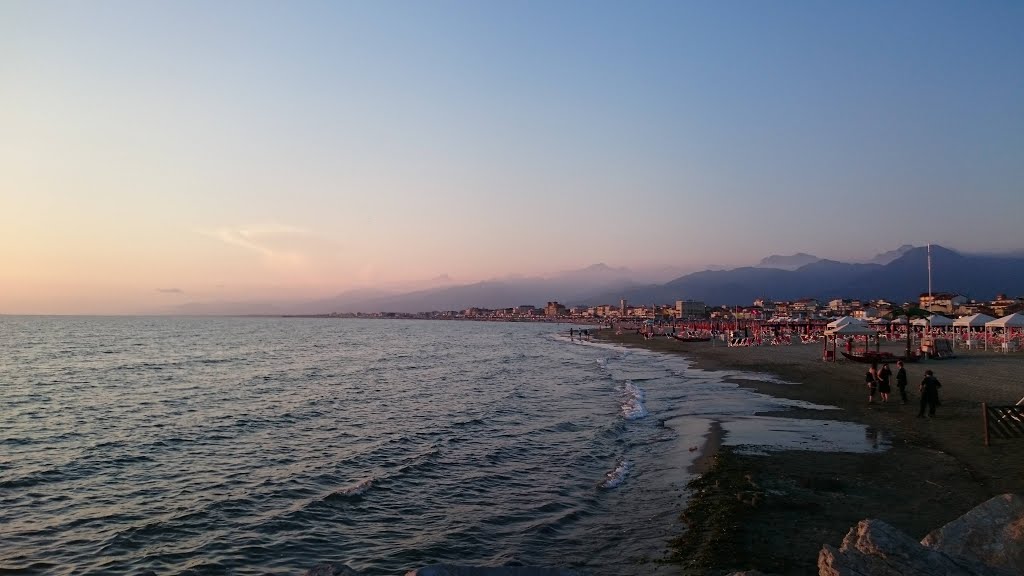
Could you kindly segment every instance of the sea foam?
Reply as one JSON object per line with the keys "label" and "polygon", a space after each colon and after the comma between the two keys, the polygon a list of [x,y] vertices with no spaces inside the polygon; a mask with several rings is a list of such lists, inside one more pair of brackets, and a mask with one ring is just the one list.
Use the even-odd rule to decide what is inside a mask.
{"label": "sea foam", "polygon": [[621,460],[614,469],[606,473],[604,479],[599,486],[605,489],[612,489],[617,487],[622,484],[632,467],[632,463],[626,460]]}
{"label": "sea foam", "polygon": [[645,391],[631,381],[627,381],[623,389],[624,399],[621,405],[621,410],[624,418],[628,420],[634,420],[642,418],[648,415],[648,411],[644,405]]}
{"label": "sea foam", "polygon": [[373,484],[373,478],[365,478],[355,483],[347,486],[346,486],[334,492],[332,496],[337,497],[341,496],[350,497],[361,495],[371,488]]}

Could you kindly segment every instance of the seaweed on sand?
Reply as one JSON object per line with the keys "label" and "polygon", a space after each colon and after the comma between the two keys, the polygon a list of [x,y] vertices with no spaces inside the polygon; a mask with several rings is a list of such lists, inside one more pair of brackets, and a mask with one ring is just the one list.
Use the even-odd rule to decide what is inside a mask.
{"label": "seaweed on sand", "polygon": [[666,562],[681,565],[686,573],[702,574],[729,569],[750,569],[751,560],[747,557],[747,549],[742,540],[742,520],[763,504],[764,491],[758,486],[749,470],[744,469],[729,447],[721,447],[714,456],[706,472],[692,480],[688,485],[691,495],[686,508],[680,516],[686,528],[682,535],[670,542]]}

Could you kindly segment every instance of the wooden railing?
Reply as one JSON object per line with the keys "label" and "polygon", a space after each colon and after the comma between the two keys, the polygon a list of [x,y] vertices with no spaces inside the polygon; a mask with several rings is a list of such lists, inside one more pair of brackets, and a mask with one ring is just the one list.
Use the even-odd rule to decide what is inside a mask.
{"label": "wooden railing", "polygon": [[1013,406],[992,406],[982,403],[984,431],[984,442],[986,446],[990,446],[990,436],[1001,438],[1024,438],[1024,403]]}

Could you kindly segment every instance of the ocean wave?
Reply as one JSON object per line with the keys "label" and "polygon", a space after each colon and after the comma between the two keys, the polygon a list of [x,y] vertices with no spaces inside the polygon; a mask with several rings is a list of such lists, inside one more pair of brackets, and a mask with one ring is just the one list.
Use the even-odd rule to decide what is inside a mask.
{"label": "ocean wave", "polygon": [[0,479],[0,488],[4,489],[25,488],[33,487],[42,484],[61,481],[67,479],[67,474],[65,470],[58,467],[39,470],[35,470],[23,475],[7,479]]}
{"label": "ocean wave", "polygon": [[634,420],[642,418],[648,415],[648,411],[644,405],[645,391],[630,381],[627,380],[623,388],[624,399],[621,405],[621,410],[624,418],[628,420]]}
{"label": "ocean wave", "polygon": [[632,467],[632,463],[626,460],[620,460],[617,464],[615,468],[605,474],[604,479],[599,485],[602,489],[612,489],[618,487],[624,481]]}
{"label": "ocean wave", "polygon": [[373,485],[374,481],[374,477],[367,477],[337,490],[326,496],[323,500],[332,500],[340,498],[349,498],[359,496],[369,490]]}

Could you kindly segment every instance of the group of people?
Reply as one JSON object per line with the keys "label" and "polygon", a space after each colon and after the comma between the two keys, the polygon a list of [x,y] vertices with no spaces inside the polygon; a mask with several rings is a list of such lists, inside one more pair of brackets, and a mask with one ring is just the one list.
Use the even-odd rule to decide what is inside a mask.
{"label": "group of people", "polygon": [[569,330],[570,340],[574,341],[577,336],[581,341],[585,340],[589,342],[591,339],[590,329],[581,329],[577,330],[570,328]]}
{"label": "group of people", "polygon": [[[880,369],[877,364],[872,363],[865,374],[865,381],[868,387],[868,403],[874,403],[876,392],[880,397],[882,402],[888,402],[891,391],[891,379],[893,374],[889,367],[888,363],[883,363]],[[925,375],[919,387],[920,397],[920,405],[918,417],[925,417],[926,408],[930,417],[934,417],[939,403],[938,390],[942,385],[934,375],[932,370],[926,370]],[[900,394],[901,404],[908,404],[907,388],[908,384],[908,376],[902,360],[897,361],[896,384]]]}

